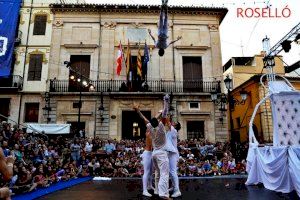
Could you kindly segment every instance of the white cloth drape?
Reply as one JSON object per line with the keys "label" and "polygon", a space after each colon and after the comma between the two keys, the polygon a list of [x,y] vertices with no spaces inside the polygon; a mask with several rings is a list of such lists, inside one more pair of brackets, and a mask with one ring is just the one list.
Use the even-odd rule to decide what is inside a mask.
{"label": "white cloth drape", "polygon": [[262,183],[264,184],[265,188],[279,192],[288,193],[295,189],[300,197],[300,146],[290,146],[272,147],[268,146],[262,147],[257,147],[255,144],[249,147],[247,159],[247,166],[248,178],[246,182],[247,185]]}

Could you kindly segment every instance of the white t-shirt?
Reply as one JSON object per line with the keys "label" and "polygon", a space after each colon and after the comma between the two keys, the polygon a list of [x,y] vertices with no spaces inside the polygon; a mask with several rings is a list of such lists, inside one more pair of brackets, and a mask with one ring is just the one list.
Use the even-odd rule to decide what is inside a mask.
{"label": "white t-shirt", "polygon": [[92,151],[93,144],[89,144],[88,141],[85,146],[85,150],[88,154],[89,153]]}
{"label": "white t-shirt", "polygon": [[177,142],[178,133],[176,129],[172,126],[171,125],[171,129],[167,132],[167,140],[166,147],[166,151],[175,152],[173,153],[178,153]]}

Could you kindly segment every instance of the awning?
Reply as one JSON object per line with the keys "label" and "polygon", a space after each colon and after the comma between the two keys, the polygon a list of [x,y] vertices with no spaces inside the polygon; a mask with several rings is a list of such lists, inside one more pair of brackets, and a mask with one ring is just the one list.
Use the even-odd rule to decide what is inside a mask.
{"label": "awning", "polygon": [[29,133],[36,132],[34,131],[41,133],[43,130],[45,133],[46,134],[69,134],[70,132],[70,124],[27,124],[27,131],[25,132]]}

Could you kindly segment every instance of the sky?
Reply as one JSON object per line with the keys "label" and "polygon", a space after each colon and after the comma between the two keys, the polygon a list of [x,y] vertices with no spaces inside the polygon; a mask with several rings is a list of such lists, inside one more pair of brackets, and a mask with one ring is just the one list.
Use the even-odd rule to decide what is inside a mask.
{"label": "sky", "polygon": [[[260,53],[262,50],[262,39],[268,36],[270,39],[270,43],[271,47],[277,43],[282,38],[294,27],[300,22],[300,11],[299,0],[169,0],[168,5],[201,6],[210,6],[225,7],[229,10],[220,27],[220,31],[222,54],[222,64],[226,63],[231,57],[248,56],[253,56]],[[259,18],[247,17],[238,17],[237,14],[238,9],[246,10],[250,11],[255,8],[264,8],[268,6],[270,7],[271,15],[275,15],[277,9],[277,16],[281,16],[281,18],[257,17]],[[153,0],[149,1],[143,0],[86,0],[87,3],[136,4],[158,5],[161,4],[161,0]],[[282,52],[281,54],[286,65],[290,65],[299,60],[300,60],[300,45],[293,43],[289,53]],[[284,15],[289,17],[282,17],[282,12],[284,8]],[[288,16],[289,12],[290,9],[290,16]]]}

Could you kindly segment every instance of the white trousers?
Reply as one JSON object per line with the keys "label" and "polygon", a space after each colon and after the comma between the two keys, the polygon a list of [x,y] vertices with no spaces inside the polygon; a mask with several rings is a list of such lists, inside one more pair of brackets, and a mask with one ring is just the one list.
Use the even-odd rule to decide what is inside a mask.
{"label": "white trousers", "polygon": [[169,163],[170,173],[171,182],[172,182],[174,188],[174,192],[179,191],[179,181],[177,171],[177,165],[179,158],[179,157],[178,153],[172,152],[168,152]]}
{"label": "white trousers", "polygon": [[143,187],[143,191],[147,191],[148,186],[152,186],[152,152],[150,151],[145,150],[142,155],[142,160],[144,172],[142,179]]}
{"label": "white trousers", "polygon": [[155,168],[155,190],[157,190],[160,197],[169,197],[169,161],[167,153],[165,150],[154,150],[152,154],[153,163]]}

